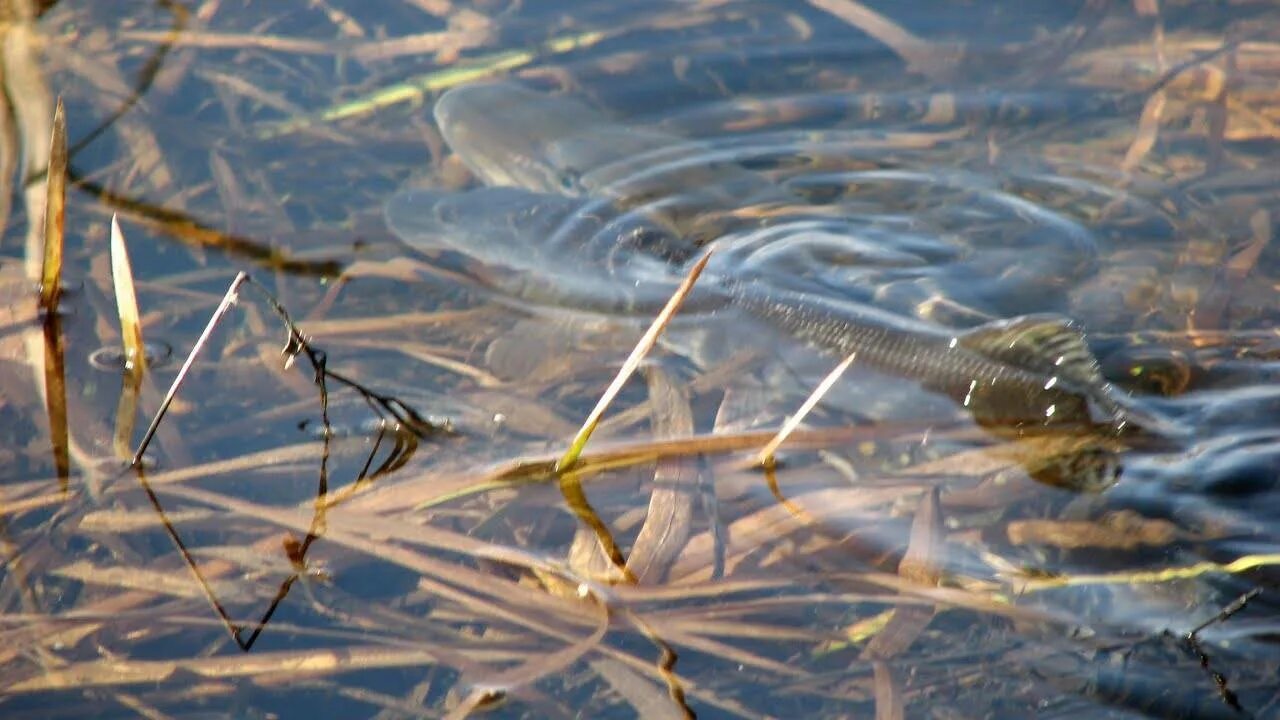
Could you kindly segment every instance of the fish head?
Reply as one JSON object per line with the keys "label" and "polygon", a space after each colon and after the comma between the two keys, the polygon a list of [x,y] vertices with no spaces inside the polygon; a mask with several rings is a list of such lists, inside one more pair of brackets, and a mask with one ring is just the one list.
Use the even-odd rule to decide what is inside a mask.
{"label": "fish head", "polygon": [[472,171],[484,185],[522,187],[531,191],[576,195],[581,194],[574,181],[582,172],[572,164],[573,137],[587,129],[609,123],[600,112],[574,99],[540,93],[513,83],[497,82],[466,85],[449,90],[436,103],[434,116],[445,140],[453,151]]}

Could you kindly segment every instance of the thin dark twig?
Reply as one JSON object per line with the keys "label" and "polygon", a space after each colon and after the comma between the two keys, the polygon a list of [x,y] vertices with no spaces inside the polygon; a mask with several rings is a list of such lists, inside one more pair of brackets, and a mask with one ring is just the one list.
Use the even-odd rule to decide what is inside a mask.
{"label": "thin dark twig", "polygon": [[135,467],[139,466],[142,458],[161,422],[176,395],[177,391],[187,376],[196,358],[206,344],[214,328],[236,300],[240,286],[249,280],[248,274],[240,271],[235,278],[187,357],[183,363],[146,431],[131,461],[131,465]]}
{"label": "thin dark twig", "polygon": [[1187,632],[1182,638],[1188,647],[1198,658],[1201,668],[1209,673],[1222,700],[1234,710],[1241,713],[1245,712],[1235,692],[1229,688],[1227,677],[1212,668],[1210,657],[1199,641],[1199,633],[1213,624],[1225,621],[1245,608],[1250,601],[1261,593],[1261,588],[1254,588],[1235,600],[1214,616]]}
{"label": "thin dark twig", "polygon": [[[313,543],[324,534],[326,513],[329,506],[329,464],[333,431],[330,417],[327,378],[334,377],[368,397],[375,396],[394,414],[396,408],[402,408],[420,423],[412,430],[419,432],[429,425],[418,413],[394,398],[377,395],[357,382],[338,377],[327,369],[327,354],[310,346],[285,309],[270,292],[242,271],[234,279],[178,373],[134,456],[132,464],[142,485],[181,556],[193,574],[210,604],[242,651],[250,651],[296,582],[306,573],[305,558]],[[246,283],[256,286],[287,327],[289,337],[283,352],[290,360],[304,354],[313,367],[313,379],[318,389],[323,427],[323,446],[313,517],[305,539],[286,548],[295,571],[282,582],[270,604],[246,637],[242,637],[248,628],[234,623],[193,559],[177,531],[167,517],[159,499],[146,481],[140,460],[196,358],[205,346],[213,330],[238,297],[240,287]],[[371,474],[375,477],[403,466],[417,447],[416,439],[406,440],[405,433],[397,432],[397,443],[390,456]],[[357,482],[365,481],[371,477],[369,470],[381,444],[381,434],[360,473]]]}
{"label": "thin dark twig", "polygon": [[255,624],[247,639],[242,639],[240,635],[246,629],[242,627],[236,630],[233,636],[235,641],[242,651],[247,652],[252,648],[291,589],[300,576],[296,572],[283,581],[276,595],[262,616]]}
{"label": "thin dark twig", "polygon": [[[418,439],[415,434],[402,430],[401,427],[389,428],[385,423],[379,430],[379,442],[370,453],[368,462],[357,478],[357,483],[364,483],[402,468],[414,454],[418,446]],[[395,442],[386,459],[375,469],[370,473],[368,469],[381,440],[389,431],[394,436]]]}
{"label": "thin dark twig", "polygon": [[458,431],[450,418],[424,415],[397,397],[377,392],[360,383],[334,371],[327,372],[329,378],[359,392],[375,411],[387,413],[408,430],[420,438],[425,438],[438,434],[454,434]]}
{"label": "thin dark twig", "polygon": [[226,628],[234,641],[241,649],[246,651],[250,648],[241,641],[240,634],[243,628],[232,621],[228,613],[188,550],[177,530],[169,519],[158,497],[147,480],[145,469],[135,461],[132,467],[141,486],[159,517],[166,533],[174,544],[181,557],[196,580],[207,600]]}
{"label": "thin dark twig", "polygon": [[456,432],[453,422],[446,418],[432,418],[424,415],[394,396],[382,394],[353,379],[327,368],[327,354],[311,345],[301,332],[289,313],[271,293],[259,283],[251,280],[286,326],[289,333],[289,338],[284,354],[295,356],[305,354],[315,371],[315,381],[322,389],[322,413],[326,433],[332,432],[328,422],[328,395],[325,381],[331,380],[356,390],[378,411],[386,412],[416,435],[425,438],[439,433],[452,434]]}
{"label": "thin dark twig", "polygon": [[283,250],[246,236],[222,232],[199,220],[192,214],[128,196],[85,178],[74,168],[68,167],[69,186],[89,195],[101,203],[128,216],[132,219],[187,244],[219,249],[226,254],[251,260],[267,268],[298,275],[329,277],[337,277],[343,271],[343,262],[336,259],[300,259],[291,257]]}
{"label": "thin dark twig", "polygon": [[1261,594],[1262,588],[1254,588],[1235,600],[1216,615],[1197,626],[1185,635],[1189,639],[1197,637],[1199,633],[1211,625],[1216,623],[1223,622],[1245,608],[1248,603]]}
{"label": "thin dark twig", "polygon": [[560,476],[559,488],[570,511],[594,533],[600,548],[613,567],[627,584],[636,584],[636,577],[626,564],[626,558],[607,525],[587,499],[579,478],[571,474]]}
{"label": "thin dark twig", "polygon": [[659,635],[655,629],[634,610],[620,606],[615,598],[605,596],[601,599],[606,602],[606,607],[610,613],[618,612],[633,624],[640,633],[659,650],[659,658],[655,664],[658,674],[667,686],[668,696],[682,717],[692,720],[696,714],[687,702],[683,683],[675,669],[680,656],[671,645]]}
{"label": "thin dark twig", "polygon": [[1142,96],[1150,96],[1164,89],[1186,71],[1226,53],[1236,50],[1243,42],[1252,39],[1252,35],[1226,41],[1219,47],[1199,54],[1170,68],[1152,85],[1143,92]]}

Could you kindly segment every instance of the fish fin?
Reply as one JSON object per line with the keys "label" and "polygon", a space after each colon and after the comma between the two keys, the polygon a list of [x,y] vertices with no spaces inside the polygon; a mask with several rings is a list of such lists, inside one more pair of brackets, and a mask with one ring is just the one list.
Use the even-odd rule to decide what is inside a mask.
{"label": "fish fin", "polygon": [[1090,390],[1104,388],[1107,383],[1101,372],[1097,361],[1078,326],[1068,319],[1051,315],[1030,315],[988,323],[963,333],[956,339],[959,346],[1008,364],[1064,381],[1076,389]]}

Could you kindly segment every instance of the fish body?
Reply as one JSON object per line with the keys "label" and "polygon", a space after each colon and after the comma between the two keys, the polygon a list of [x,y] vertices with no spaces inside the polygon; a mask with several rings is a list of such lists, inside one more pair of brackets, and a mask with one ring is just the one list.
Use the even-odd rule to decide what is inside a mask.
{"label": "fish body", "polygon": [[[710,294],[813,347],[840,356],[855,355],[855,362],[887,374],[909,379],[962,405],[983,425],[1013,426],[1089,424],[1120,430],[1133,425],[1124,404],[1103,377],[1080,329],[1060,316],[1032,315],[993,322],[960,332],[889,313],[875,307],[778,286],[757,275],[742,278],[722,269],[709,271]],[[701,210],[727,206],[744,196],[791,203],[796,199],[763,177],[731,162],[688,168],[676,173],[645,173],[645,162],[690,142],[660,132],[622,125],[578,100],[547,95],[510,83],[499,82],[453,88],[438,101],[435,114],[447,143],[484,184],[522,189],[528,208],[538,205],[538,195],[555,195],[542,219],[571,212],[562,199],[584,197],[583,203],[605,203],[613,207],[644,206],[650,229],[678,246]],[[469,240],[478,259],[523,272],[536,279],[518,287],[547,287],[558,269],[589,287],[604,285],[668,287],[682,274],[669,257],[647,253],[628,255],[627,273],[612,277],[605,271],[613,248],[596,246],[575,250],[561,228],[527,235],[517,222],[496,233],[491,226]],[[402,195],[388,205],[388,222],[411,245],[422,240],[409,230],[415,212]],[[449,223],[436,218],[437,231],[447,235]],[[667,196],[681,198],[680,203],[651,202]],[[627,236],[604,234],[606,244]],[[599,219],[608,213],[586,212],[586,217]],[[704,250],[684,247],[686,257]],[[630,261],[649,270],[639,273]]]}
{"label": "fish body", "polygon": [[729,285],[733,303],[755,317],[812,346],[842,356],[854,355],[854,362],[894,376],[911,379],[927,389],[947,396],[968,410],[981,424],[1014,428],[1039,425],[1101,425],[1122,431],[1128,421],[1128,414],[1101,373],[1080,329],[1066,318],[1049,315],[1032,315],[992,322],[964,331],[947,330],[912,321],[863,305],[796,293],[751,283]]}

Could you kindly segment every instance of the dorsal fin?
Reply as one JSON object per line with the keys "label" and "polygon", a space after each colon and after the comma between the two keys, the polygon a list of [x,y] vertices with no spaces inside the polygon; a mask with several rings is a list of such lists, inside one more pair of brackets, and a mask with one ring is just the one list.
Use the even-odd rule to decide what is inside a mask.
{"label": "dorsal fin", "polygon": [[985,324],[958,336],[957,343],[962,347],[1013,366],[1043,374],[1048,378],[1056,377],[1082,390],[1103,389],[1106,385],[1095,357],[1089,349],[1082,333],[1069,319],[1051,315],[1030,315]]}

